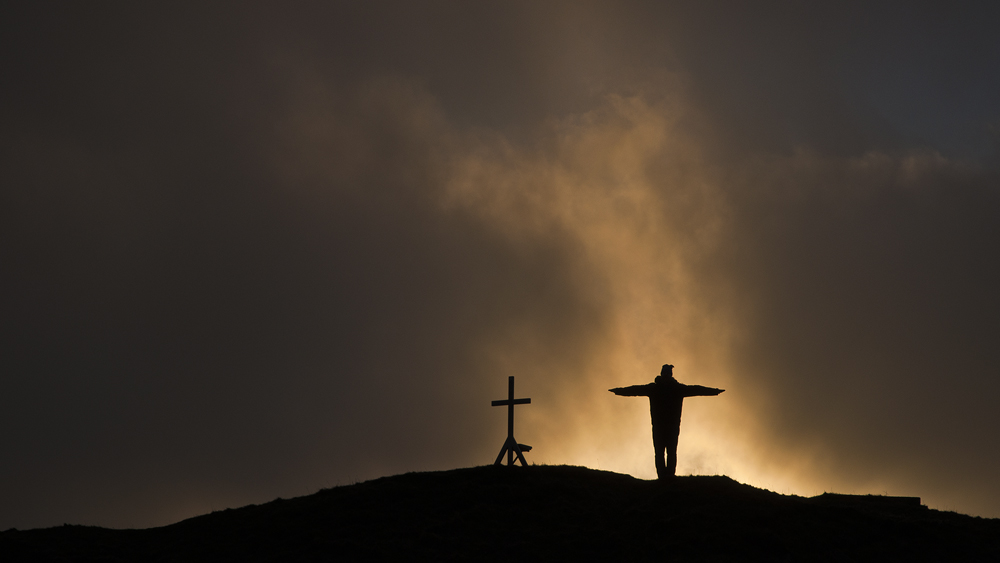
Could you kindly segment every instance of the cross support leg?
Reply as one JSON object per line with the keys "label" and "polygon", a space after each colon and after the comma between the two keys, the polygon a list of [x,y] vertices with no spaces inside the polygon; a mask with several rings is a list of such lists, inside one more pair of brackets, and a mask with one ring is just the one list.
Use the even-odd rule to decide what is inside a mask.
{"label": "cross support leg", "polygon": [[527,463],[519,446],[516,442],[513,437],[509,436],[505,442],[500,452],[495,461],[494,465],[502,465],[504,456],[506,453],[508,458],[508,467],[514,464],[514,455],[523,467],[527,465]]}

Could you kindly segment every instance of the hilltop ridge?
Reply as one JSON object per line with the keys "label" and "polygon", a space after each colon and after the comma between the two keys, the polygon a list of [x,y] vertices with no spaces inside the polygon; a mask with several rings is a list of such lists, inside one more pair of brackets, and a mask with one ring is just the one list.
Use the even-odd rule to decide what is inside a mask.
{"label": "hilltop ridge", "polygon": [[728,561],[837,560],[1000,560],[1000,519],[985,519],[927,509],[915,498],[826,495],[810,498],[784,495],[742,484],[724,476],[681,476],[667,482],[647,481],[616,473],[571,466],[483,467],[405,474],[320,491],[312,495],[215,512],[162,527],[140,530],[117,530],[80,526],[0,532],[0,561],[209,561],[388,560],[392,558],[442,560],[617,560]]}

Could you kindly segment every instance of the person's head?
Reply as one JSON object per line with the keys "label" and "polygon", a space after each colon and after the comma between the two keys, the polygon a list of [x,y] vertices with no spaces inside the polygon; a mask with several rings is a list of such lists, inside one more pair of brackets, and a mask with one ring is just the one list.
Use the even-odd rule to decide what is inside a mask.
{"label": "person's head", "polygon": [[665,384],[674,381],[676,381],[673,376],[672,370],[673,366],[669,364],[664,364],[659,375],[654,378],[654,383],[661,383]]}

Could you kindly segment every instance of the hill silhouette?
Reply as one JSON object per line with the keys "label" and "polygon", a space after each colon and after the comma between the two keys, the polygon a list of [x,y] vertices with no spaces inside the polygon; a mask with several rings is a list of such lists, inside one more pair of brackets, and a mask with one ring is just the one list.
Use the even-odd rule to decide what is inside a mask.
{"label": "hill silhouette", "polygon": [[681,476],[666,482],[646,481],[615,473],[571,466],[483,467],[435,472],[411,473],[323,490],[312,495],[215,512],[159,528],[124,530],[69,525],[45,529],[0,531],[0,561],[196,561],[441,560],[764,561],[922,560],[1000,561],[1000,519],[985,519],[923,508],[915,498],[827,495],[809,498],[779,494],[745,485],[723,476]]}

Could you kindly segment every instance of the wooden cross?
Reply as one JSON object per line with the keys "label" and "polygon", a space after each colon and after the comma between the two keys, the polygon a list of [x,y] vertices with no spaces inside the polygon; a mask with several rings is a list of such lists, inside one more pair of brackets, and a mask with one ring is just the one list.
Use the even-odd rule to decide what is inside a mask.
{"label": "wooden cross", "polygon": [[513,465],[515,454],[523,467],[527,465],[523,455],[522,451],[530,451],[530,446],[518,444],[513,436],[514,405],[521,404],[530,404],[531,398],[514,399],[514,377],[509,375],[508,394],[508,399],[504,400],[496,400],[492,401],[492,406],[508,406],[508,435],[494,465],[502,465],[502,461],[505,453],[507,454],[508,462],[508,466]]}

